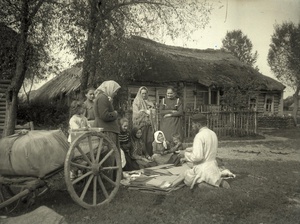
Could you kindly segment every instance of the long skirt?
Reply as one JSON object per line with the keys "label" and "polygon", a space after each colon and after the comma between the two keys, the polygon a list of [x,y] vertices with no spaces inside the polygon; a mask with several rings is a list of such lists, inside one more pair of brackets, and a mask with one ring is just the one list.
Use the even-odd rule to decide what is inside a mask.
{"label": "long skirt", "polygon": [[[118,138],[118,134],[113,132],[103,132],[105,135],[115,143],[120,153],[119,141]],[[112,166],[116,165],[115,156],[114,158],[113,153],[111,156],[106,159],[106,161],[104,161],[103,166]],[[114,179],[115,178],[115,174],[110,170],[105,174],[111,179]]]}
{"label": "long skirt", "polygon": [[183,139],[183,128],[182,121],[181,117],[167,117],[161,119],[160,129],[164,134],[167,141],[172,142],[172,135],[176,133],[180,135],[181,139]]}
{"label": "long skirt", "polygon": [[140,169],[139,165],[134,159],[133,160],[129,154],[129,152],[124,151],[125,158],[126,160],[126,164],[123,168],[123,171],[127,171],[138,170]]}
{"label": "long skirt", "polygon": [[154,135],[151,125],[145,125],[141,128],[142,132],[142,138],[145,143],[145,145],[146,151],[149,156],[152,156],[153,155],[153,151],[152,144],[154,140]]}

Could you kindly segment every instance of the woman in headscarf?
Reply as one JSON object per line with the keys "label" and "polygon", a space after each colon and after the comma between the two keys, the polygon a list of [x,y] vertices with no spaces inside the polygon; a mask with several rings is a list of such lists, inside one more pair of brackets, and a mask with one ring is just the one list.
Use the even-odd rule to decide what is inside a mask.
{"label": "woman in headscarf", "polygon": [[119,125],[117,121],[118,117],[118,113],[117,112],[114,108],[112,102],[114,97],[117,93],[118,91],[121,87],[118,83],[112,80],[108,80],[110,81],[105,81],[96,89],[96,93],[97,95],[94,104],[94,111],[95,119],[94,126],[103,128],[103,130],[112,141],[116,143],[118,142],[118,135],[120,131]]}
{"label": "woman in headscarf", "polygon": [[145,143],[146,149],[148,155],[152,156],[153,152],[152,151],[153,133],[156,128],[155,127],[155,115],[156,113],[154,104],[148,98],[148,90],[145,86],[141,86],[143,87],[140,87],[134,100],[132,105],[133,109],[132,122],[133,120],[133,126],[140,128],[142,131],[142,138]]}
{"label": "woman in headscarf", "polygon": [[[115,95],[116,97],[118,90],[122,87],[118,83],[112,80],[108,80],[110,81],[105,81],[97,88],[95,92],[96,94],[96,98],[94,102],[94,114],[95,116],[94,127],[98,127],[103,128],[103,131],[109,139],[111,139],[116,145],[118,149],[120,149],[118,136],[120,132],[120,128],[118,122],[118,114],[116,110],[114,110],[113,103],[113,99]],[[114,157],[109,157],[104,163],[104,165],[109,166],[114,165]],[[114,179],[113,172],[107,171],[109,173],[105,174],[111,179]]]}

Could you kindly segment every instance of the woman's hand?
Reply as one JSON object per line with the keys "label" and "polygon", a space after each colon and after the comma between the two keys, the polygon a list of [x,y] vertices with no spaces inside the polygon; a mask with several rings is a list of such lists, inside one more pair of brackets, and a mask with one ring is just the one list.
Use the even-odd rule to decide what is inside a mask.
{"label": "woman's hand", "polygon": [[171,114],[168,114],[164,115],[164,118],[171,117],[173,115]]}

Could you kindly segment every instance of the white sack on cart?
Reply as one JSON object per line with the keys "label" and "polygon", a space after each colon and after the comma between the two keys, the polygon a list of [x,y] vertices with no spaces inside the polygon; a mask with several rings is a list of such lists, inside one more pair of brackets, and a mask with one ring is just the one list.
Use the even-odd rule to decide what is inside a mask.
{"label": "white sack on cart", "polygon": [[0,175],[25,176],[44,177],[45,175],[58,168],[63,166],[69,146],[66,137],[61,130],[54,130],[50,131],[40,130],[35,130],[24,133],[21,133],[13,135],[0,139]]}

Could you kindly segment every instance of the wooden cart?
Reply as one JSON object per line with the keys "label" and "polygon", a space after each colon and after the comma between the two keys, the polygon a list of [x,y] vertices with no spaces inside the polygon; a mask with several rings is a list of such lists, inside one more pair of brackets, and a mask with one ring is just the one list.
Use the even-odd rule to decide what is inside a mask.
{"label": "wooden cart", "polygon": [[47,191],[51,187],[48,180],[58,175],[63,173],[65,185],[71,197],[76,203],[85,208],[91,208],[103,205],[111,201],[117,193],[120,183],[122,172],[120,153],[114,142],[110,139],[99,129],[92,128],[87,131],[74,132],[72,136],[73,138],[65,159],[64,166],[48,174],[42,178],[17,176],[0,176],[0,209],[6,209],[7,212],[12,211],[17,205],[19,201],[25,198],[31,200]]}

